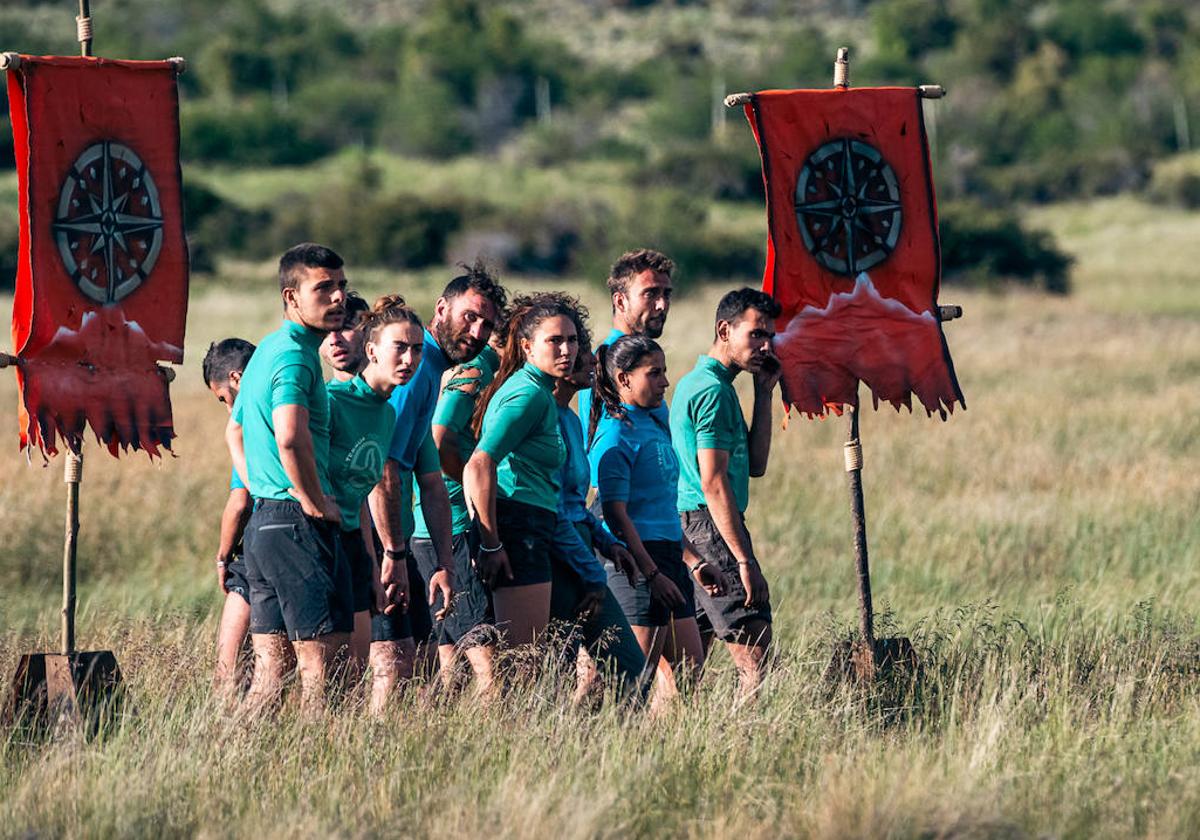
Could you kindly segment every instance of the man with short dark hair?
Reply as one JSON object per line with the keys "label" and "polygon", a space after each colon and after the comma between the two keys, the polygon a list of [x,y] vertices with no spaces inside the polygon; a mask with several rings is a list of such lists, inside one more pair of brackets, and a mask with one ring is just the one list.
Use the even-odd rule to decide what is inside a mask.
{"label": "man with short dark hair", "polygon": [[[610,345],[623,335],[645,335],[653,339],[661,338],[669,310],[673,291],[672,280],[675,263],[661,252],[649,249],[639,249],[624,253],[611,268],[607,283],[611,299],[613,317],[611,330],[601,345]],[[592,389],[584,389],[578,393],[579,414],[584,432],[584,440],[589,441],[588,433],[590,421]],[[665,402],[659,410],[665,423],[667,407]]]}
{"label": "man with short dark hair", "polygon": [[[250,598],[242,547],[242,533],[250,514],[252,501],[249,492],[235,470],[231,470],[229,493],[221,518],[219,541],[216,556],[217,578],[225,599],[218,630],[216,667],[214,677],[214,685],[227,698],[235,697],[238,681],[238,659],[249,628],[250,616]],[[254,344],[239,338],[227,338],[210,345],[203,361],[202,371],[206,387],[230,413],[238,393],[242,374],[255,349]]]}
{"label": "man with short dark hair", "polygon": [[295,649],[301,684],[303,711],[310,716],[324,708],[327,682],[335,659],[349,642],[353,611],[350,571],[340,545],[340,511],[332,496],[328,473],[329,445],[329,404],[317,349],[328,332],[343,325],[347,282],[341,257],[327,247],[305,242],[288,250],[279,261],[279,281],[285,316],[281,328],[264,338],[244,371],[227,432],[227,440],[238,471],[256,502],[244,535],[251,610],[250,627],[257,662],[248,701],[257,708],[276,702],[282,688],[287,639]]}
{"label": "man with short dark hair", "polygon": [[[464,540],[456,546],[452,536],[451,504],[442,471],[459,452],[457,441],[447,441],[439,448],[430,431],[444,373],[452,366],[473,360],[484,349],[506,302],[506,292],[479,261],[449,282],[438,299],[426,332],[420,369],[407,384],[396,388],[390,400],[397,413],[396,431],[382,479],[370,497],[371,512],[384,548],[382,583],[400,594],[409,591],[407,547],[416,523],[404,508],[409,504],[405,485],[412,473],[429,544],[416,565],[422,587],[412,586],[434,610],[434,619],[441,623],[450,613],[456,578],[472,573]],[[490,684],[490,657],[482,644],[466,651],[484,689]],[[430,629],[423,633],[414,623],[413,635],[419,645]],[[439,626],[438,641],[446,640]]]}
{"label": "man with short dark hair", "polygon": [[[670,421],[672,441],[680,460],[678,503],[684,533],[702,559],[720,568],[727,579],[728,594],[712,597],[701,587],[696,588],[697,619],[708,641],[714,636],[725,642],[739,671],[741,696],[751,694],[760,684],[772,635],[769,590],[758,563],[744,517],[749,499],[749,478],[765,475],[771,442],[772,394],[782,371],[773,349],[774,321],[781,311],[777,302],[763,292],[745,287],[724,295],[716,309],[714,341],[708,353],[700,356],[693,370],[679,380],[674,395]],[[741,371],[751,372],[755,384],[751,425],[747,427],[733,382]]]}

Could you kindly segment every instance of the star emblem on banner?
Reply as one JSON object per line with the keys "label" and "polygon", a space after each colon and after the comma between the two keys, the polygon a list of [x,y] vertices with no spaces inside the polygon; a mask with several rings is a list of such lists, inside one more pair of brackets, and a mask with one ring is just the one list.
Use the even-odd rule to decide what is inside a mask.
{"label": "star emblem on banner", "polygon": [[157,187],[147,168],[132,149],[116,141],[106,140],[89,146],[81,153],[66,175],[61,191],[53,228],[59,253],[68,274],[85,296],[100,304],[116,303],[130,294],[148,278],[161,251],[163,220]]}
{"label": "star emblem on banner", "polygon": [[852,277],[883,262],[897,246],[902,222],[901,198],[896,174],[877,149],[863,141],[844,138],[825,143],[809,157],[798,175],[795,193],[795,210],[801,235],[807,249],[822,266],[835,273]]}

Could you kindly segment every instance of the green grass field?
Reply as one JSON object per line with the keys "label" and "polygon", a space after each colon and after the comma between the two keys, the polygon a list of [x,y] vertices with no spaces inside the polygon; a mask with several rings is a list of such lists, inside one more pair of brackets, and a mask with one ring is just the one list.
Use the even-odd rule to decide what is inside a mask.
{"label": "green grass field", "polygon": [[[203,388],[198,365],[209,341],[228,335],[262,336],[278,317],[269,266],[231,266],[224,279],[193,291],[185,366],[173,387],[179,457],[152,464],[139,454],[116,461],[90,445],[82,494],[80,642],[83,649],[113,648],[129,682],[134,711],[101,739],[35,744],[0,730],[0,836],[180,835],[606,837],[856,837],[1193,836],[1200,831],[1200,635],[1195,604],[1200,580],[1200,388],[1200,298],[1191,287],[1200,256],[1200,217],[1116,199],[1037,210],[1035,223],[1052,227],[1078,259],[1073,297],[942,291],[967,314],[946,327],[969,409],[945,422],[883,409],[863,417],[869,532],[880,630],[911,636],[926,665],[922,682],[862,692],[821,682],[832,645],[855,626],[851,536],[841,450],[844,420],[792,421],[776,438],[769,473],[754,486],[749,519],[773,592],[779,660],[757,704],[735,707],[730,660],[718,652],[698,693],[664,720],[570,711],[558,680],[516,689],[495,709],[463,701],[430,708],[408,699],[382,724],[351,708],[318,726],[303,725],[286,710],[278,721],[244,724],[224,719],[207,690],[219,603],[210,563],[229,465],[220,437],[225,413]],[[18,653],[55,646],[64,494],[61,462],[25,464],[11,411],[0,429],[9,442],[0,458],[0,671],[10,675]],[[676,303],[665,334],[673,379],[705,349],[718,288],[708,287]],[[367,295],[397,288],[426,309],[442,276],[350,272]],[[600,330],[608,307],[594,286],[573,285],[592,306]],[[2,378],[0,404],[15,404],[14,381]]]}

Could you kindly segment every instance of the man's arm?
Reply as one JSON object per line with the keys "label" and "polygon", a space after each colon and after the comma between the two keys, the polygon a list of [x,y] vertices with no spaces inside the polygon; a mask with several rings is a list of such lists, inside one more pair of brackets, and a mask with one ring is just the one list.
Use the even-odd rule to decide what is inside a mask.
{"label": "man's arm", "polygon": [[[458,435],[456,431],[447,426],[436,424],[431,427],[432,438],[436,447],[442,472],[452,479],[461,483],[465,464],[458,445]],[[422,504],[424,504],[424,495],[422,495]]]}
{"label": "man's arm", "polygon": [[761,574],[731,488],[728,475],[729,452],[721,449],[697,449],[697,458],[702,489],[709,512],[719,533],[738,563],[739,573],[747,592],[747,606],[763,603],[768,599],[766,582]]}
{"label": "man's arm", "polygon": [[216,556],[218,581],[222,591],[226,592],[226,573],[228,564],[232,561],[235,550],[252,508],[252,498],[245,488],[235,488],[231,490],[221,518],[219,542]]}
{"label": "man's arm", "polygon": [[748,437],[749,473],[750,477],[760,477],[766,474],[772,435],[773,392],[783,370],[777,362],[754,374],[754,398],[751,424]]}
{"label": "man's arm", "polygon": [[251,511],[253,501],[248,491],[243,488],[230,489],[229,496],[221,517],[220,534],[216,560],[226,562],[231,560]]}
{"label": "man's arm", "polygon": [[272,410],[272,419],[281,464],[290,482],[290,492],[300,503],[304,513],[311,517],[338,523],[341,518],[337,507],[325,494],[319,479],[315,458],[313,442],[309,426],[309,413],[306,407],[298,405],[280,405]]}
{"label": "man's arm", "polygon": [[248,474],[245,455],[242,426],[231,417],[226,426],[225,437],[232,461],[239,478],[244,487],[249,487]]}

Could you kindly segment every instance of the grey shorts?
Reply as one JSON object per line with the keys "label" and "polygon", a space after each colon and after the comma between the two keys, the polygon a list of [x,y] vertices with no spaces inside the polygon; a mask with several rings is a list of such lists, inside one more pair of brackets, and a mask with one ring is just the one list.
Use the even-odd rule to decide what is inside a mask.
{"label": "grey shorts", "polygon": [[725,596],[711,596],[701,587],[695,587],[696,617],[702,632],[710,632],[723,641],[751,645],[755,640],[747,636],[747,625],[761,621],[769,623],[773,620],[769,603],[759,607],[745,608],[746,591],[741,582],[737,561],[717,529],[707,508],[701,508],[694,511],[685,511],[680,514],[684,534],[702,559],[719,567],[727,580],[728,592]]}
{"label": "grey shorts", "polygon": [[373,572],[372,568],[373,562],[363,541],[362,534],[359,529],[341,531],[341,542],[350,567],[353,595],[353,609],[355,613],[370,611],[374,608],[372,588]]}
{"label": "grey shorts", "polygon": [[[475,572],[471,559],[466,532],[452,536],[453,571],[455,591],[450,615],[441,622],[434,621],[432,637],[438,645],[458,645],[464,648],[497,642],[490,594]],[[414,595],[427,600],[430,580],[438,567],[437,555],[431,539],[414,538],[410,543],[419,574],[413,585]],[[441,595],[429,611],[434,615],[442,609]]]}
{"label": "grey shorts", "polygon": [[246,565],[243,550],[240,546],[226,567],[226,577],[225,584],[227,592],[238,595],[248,604],[250,603],[249,584],[247,578]]}
{"label": "grey shorts", "polygon": [[246,566],[251,610],[250,631],[254,634],[286,633],[292,641],[307,640],[334,633],[351,633],[353,626],[353,591],[350,566],[342,549],[340,527],[311,519],[303,513],[298,502],[260,499],[256,502],[244,536]]}
{"label": "grey shorts", "polygon": [[666,627],[672,619],[684,619],[696,616],[697,612],[693,583],[683,561],[681,543],[673,541],[650,541],[642,543],[661,574],[675,583],[684,598],[684,603],[672,608],[652,596],[649,583],[641,575],[632,587],[624,573],[618,570],[610,560],[604,564],[608,575],[608,585],[631,625],[647,627]]}

